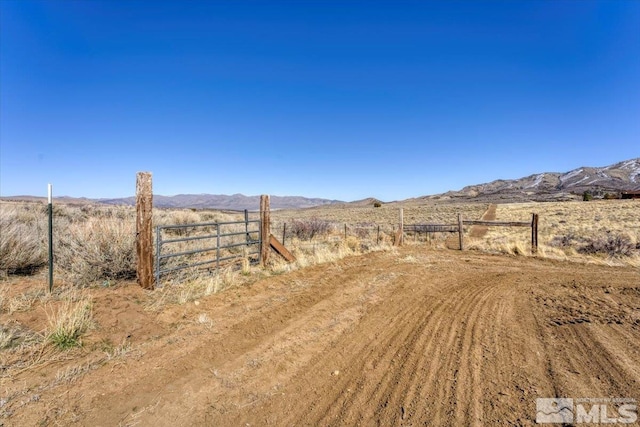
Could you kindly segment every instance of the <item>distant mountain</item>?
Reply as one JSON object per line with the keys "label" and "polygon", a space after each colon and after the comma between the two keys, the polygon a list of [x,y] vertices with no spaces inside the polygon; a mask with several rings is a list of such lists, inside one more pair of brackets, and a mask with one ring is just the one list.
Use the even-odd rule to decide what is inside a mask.
{"label": "distant mountain", "polygon": [[640,191],[640,157],[603,167],[583,167],[564,173],[550,172],[537,174],[518,179],[508,180],[498,180],[483,184],[467,186],[458,191],[451,191],[440,195],[423,197],[425,199],[482,199],[499,201],[500,200],[554,200],[573,199],[585,191],[589,191],[597,195],[602,195],[608,192],[615,193],[622,191]]}
{"label": "distant mountain", "polygon": [[[439,201],[487,201],[491,202],[510,201],[524,201],[569,200],[580,198],[584,191],[589,191],[597,197],[609,193],[618,193],[622,191],[640,191],[640,157],[603,167],[582,167],[565,173],[549,172],[531,175],[520,179],[496,180],[489,183],[468,186],[458,191],[451,191],[442,194],[427,196],[389,203],[421,203],[428,200]],[[259,196],[195,194],[183,194],[172,196],[154,195],[154,206],[162,208],[186,208],[232,210],[242,210],[246,209],[254,211],[259,209]],[[271,209],[299,209],[340,204],[346,207],[365,207],[383,203],[377,199],[371,198],[346,203],[341,201],[318,198],[308,198],[297,196],[271,196]],[[135,197],[108,199],[96,199],[61,197],[55,197],[56,201],[79,204],[90,203],[98,203],[116,205],[135,205]],[[2,197],[3,200],[42,201],[46,198],[28,196]]]}
{"label": "distant mountain", "polygon": [[[162,208],[185,208],[208,209],[233,210],[259,210],[260,196],[246,196],[241,194],[227,195],[197,194],[179,194],[181,195],[170,196],[154,195],[153,200],[154,206]],[[272,209],[294,209],[314,207],[337,203],[341,203],[340,201],[317,198],[307,198],[299,196],[270,196],[270,205]],[[126,197],[128,198],[106,199],[101,199],[97,201],[102,204],[123,205],[135,205],[135,197]]]}

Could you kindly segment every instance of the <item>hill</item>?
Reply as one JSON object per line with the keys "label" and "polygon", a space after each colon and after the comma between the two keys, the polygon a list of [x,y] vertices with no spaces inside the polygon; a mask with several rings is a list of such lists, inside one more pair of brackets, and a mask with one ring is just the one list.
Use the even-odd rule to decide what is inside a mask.
{"label": "hill", "polygon": [[622,191],[640,191],[640,158],[635,158],[604,167],[581,167],[564,173],[548,172],[531,175],[518,179],[505,180],[499,179],[488,183],[468,186],[458,191],[451,191],[439,195],[423,197],[419,199],[474,199],[492,201],[507,200],[511,201],[524,200],[566,200],[578,198],[585,190],[601,196],[607,193],[618,193]]}

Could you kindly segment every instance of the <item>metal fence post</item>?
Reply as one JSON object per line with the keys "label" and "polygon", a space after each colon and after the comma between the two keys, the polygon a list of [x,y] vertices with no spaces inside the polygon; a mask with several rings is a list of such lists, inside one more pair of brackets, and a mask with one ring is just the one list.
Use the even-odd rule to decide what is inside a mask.
{"label": "metal fence post", "polygon": [[538,214],[534,213],[532,215],[532,221],[531,225],[532,229],[532,242],[531,253],[533,254],[537,254],[538,250]]}
{"label": "metal fence post", "polygon": [[246,242],[248,243],[250,242],[249,225],[248,210],[246,209],[245,208],[244,213],[245,228],[246,238]]}
{"label": "metal fence post", "polygon": [[220,226],[218,223],[216,226],[217,233],[216,231],[216,269],[219,270],[220,266]]}
{"label": "metal fence post", "polygon": [[283,230],[282,241],[282,245],[285,245],[286,239],[286,221],[283,225]]}
{"label": "metal fence post", "polygon": [[157,225],[156,230],[156,268],[155,279],[156,287],[160,287],[160,260],[162,244],[161,233],[161,227]]}
{"label": "metal fence post", "polygon": [[53,270],[54,266],[53,255],[53,217],[52,194],[52,184],[48,184],[48,229],[49,269],[49,292],[52,292],[53,286]]}

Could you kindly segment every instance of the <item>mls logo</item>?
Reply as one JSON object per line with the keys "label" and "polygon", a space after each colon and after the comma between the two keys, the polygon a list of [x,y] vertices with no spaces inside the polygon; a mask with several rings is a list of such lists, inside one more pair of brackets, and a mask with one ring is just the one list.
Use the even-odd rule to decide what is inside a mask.
{"label": "mls logo", "polygon": [[548,423],[569,424],[573,423],[574,415],[573,411],[574,407],[573,399],[569,398],[536,398],[536,423]]}

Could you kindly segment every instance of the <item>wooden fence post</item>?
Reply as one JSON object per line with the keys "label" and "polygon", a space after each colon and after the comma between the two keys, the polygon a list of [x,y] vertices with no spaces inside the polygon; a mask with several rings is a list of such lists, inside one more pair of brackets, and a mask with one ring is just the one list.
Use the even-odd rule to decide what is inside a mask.
{"label": "wooden fence post", "polygon": [[262,266],[264,267],[268,260],[270,245],[270,195],[261,195],[260,202],[261,245],[260,248],[260,261]]}
{"label": "wooden fence post", "polygon": [[464,231],[463,226],[463,222],[462,215],[460,212],[458,215],[458,224],[459,244],[459,248],[462,252],[464,250],[464,246],[463,235]]}
{"label": "wooden fence post", "polygon": [[532,225],[531,223],[532,231],[531,250],[532,254],[537,254],[538,250],[538,223],[539,217],[537,213],[533,213],[532,216]]}
{"label": "wooden fence post", "polygon": [[404,215],[403,208],[400,208],[399,213],[399,246],[402,246],[404,242]]}
{"label": "wooden fence post", "polygon": [[137,174],[136,187],[136,243],[137,265],[137,281],[139,285],[145,289],[152,289],[154,280],[153,275],[153,244],[152,221],[152,176],[150,172],[140,172]]}

